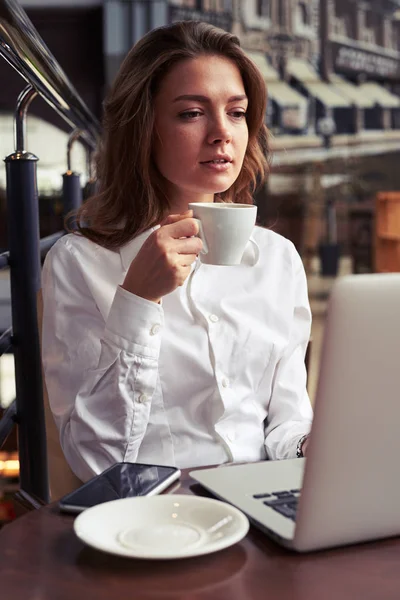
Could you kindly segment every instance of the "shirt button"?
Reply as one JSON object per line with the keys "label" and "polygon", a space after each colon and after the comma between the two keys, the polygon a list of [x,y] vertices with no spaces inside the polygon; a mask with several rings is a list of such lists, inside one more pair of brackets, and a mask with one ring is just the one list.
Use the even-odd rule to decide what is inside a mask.
{"label": "shirt button", "polygon": [[144,404],[148,402],[149,402],[150,399],[148,395],[144,394],[141,394],[138,399],[139,403],[143,403]]}
{"label": "shirt button", "polygon": [[214,323],[218,322],[219,319],[217,315],[213,314],[212,313],[209,317],[209,320]]}
{"label": "shirt button", "polygon": [[222,386],[225,388],[229,387],[229,379],[225,378],[223,378],[221,382]]}
{"label": "shirt button", "polygon": [[153,335],[151,336],[158,334],[160,332],[161,326],[158,324],[154,324],[151,329],[150,331],[150,335]]}

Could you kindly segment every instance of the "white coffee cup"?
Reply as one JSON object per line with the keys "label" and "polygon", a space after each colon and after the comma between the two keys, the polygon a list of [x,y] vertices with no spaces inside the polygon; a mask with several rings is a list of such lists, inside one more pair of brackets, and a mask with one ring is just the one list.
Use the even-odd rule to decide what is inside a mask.
{"label": "white coffee cup", "polygon": [[241,263],[242,257],[256,221],[257,207],[253,205],[229,203],[221,203],[189,203],[188,208],[193,210],[193,216],[199,224],[199,236],[203,242],[203,247],[200,258],[201,262],[214,265],[237,265]]}

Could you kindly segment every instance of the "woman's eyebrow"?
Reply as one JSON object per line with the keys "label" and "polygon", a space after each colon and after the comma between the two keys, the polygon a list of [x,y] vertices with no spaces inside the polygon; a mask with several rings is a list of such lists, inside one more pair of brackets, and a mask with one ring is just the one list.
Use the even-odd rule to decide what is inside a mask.
{"label": "woman's eyebrow", "polygon": [[[175,102],[183,100],[188,100],[201,102],[208,103],[212,101],[206,96],[201,95],[197,95],[185,94],[186,95],[181,95],[177,97],[172,101]],[[241,94],[243,95],[238,95],[232,96],[228,98],[227,103],[229,103],[239,101],[247,100],[247,98],[246,94]]]}

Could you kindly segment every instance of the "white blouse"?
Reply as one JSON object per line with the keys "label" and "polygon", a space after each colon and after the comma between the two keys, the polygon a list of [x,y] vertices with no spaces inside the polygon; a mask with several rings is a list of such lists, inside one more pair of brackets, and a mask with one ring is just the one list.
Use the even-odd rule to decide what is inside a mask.
{"label": "white blouse", "polygon": [[118,461],[174,465],[181,468],[232,462],[295,457],[298,440],[311,429],[312,411],[306,388],[305,354],[310,332],[311,317],[305,275],[301,260],[292,243],[272,231],[255,227],[240,265],[227,267],[206,265],[197,260],[185,284],[163,298],[161,305],[136,296],[120,287],[131,262],[153,229],[139,236],[117,251],[108,250],[80,236],[71,234],[60,239],[48,254],[43,270],[43,364],[51,408],[60,433],[61,444],[67,460],[75,474],[84,481]]}

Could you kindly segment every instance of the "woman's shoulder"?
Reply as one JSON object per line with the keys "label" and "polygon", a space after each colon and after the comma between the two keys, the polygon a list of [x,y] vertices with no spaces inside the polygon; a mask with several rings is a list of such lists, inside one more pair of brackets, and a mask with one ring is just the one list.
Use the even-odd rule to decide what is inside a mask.
{"label": "woman's shoulder", "polygon": [[260,255],[267,261],[273,261],[275,265],[280,264],[287,267],[292,272],[297,272],[302,269],[302,260],[293,242],[282,235],[266,227],[256,226],[253,232],[253,238],[256,242],[259,248]]}
{"label": "woman's shoulder", "polygon": [[77,257],[81,257],[92,256],[96,254],[103,254],[104,256],[112,252],[114,254],[116,253],[99,245],[82,235],[74,233],[69,233],[61,237],[54,245],[49,252],[53,255],[58,254],[63,254],[68,253]]}
{"label": "woman's shoulder", "polygon": [[86,270],[91,268],[95,265],[99,265],[103,264],[105,266],[116,261],[120,262],[119,253],[105,248],[83,236],[75,233],[71,233],[63,236],[55,243],[48,253],[46,260],[47,263],[62,263],[66,267],[78,264],[81,270]]}
{"label": "woman's shoulder", "polygon": [[260,226],[256,226],[253,232],[253,236],[258,245],[263,249],[271,249],[273,248],[286,253],[292,254],[293,252],[297,252],[293,243],[288,239],[282,235],[276,232],[269,228]]}

